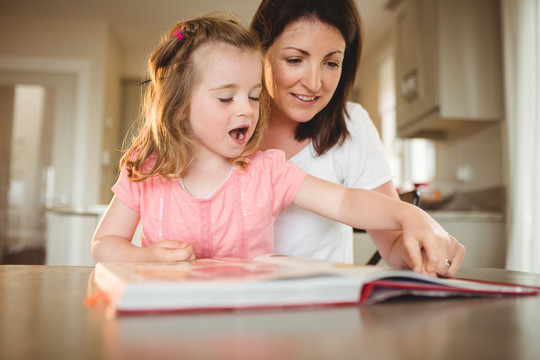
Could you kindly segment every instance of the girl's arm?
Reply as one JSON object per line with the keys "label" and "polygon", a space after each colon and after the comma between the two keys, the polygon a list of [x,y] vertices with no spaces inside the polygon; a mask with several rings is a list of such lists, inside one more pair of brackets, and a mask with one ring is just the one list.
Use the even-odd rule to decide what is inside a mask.
{"label": "girl's arm", "polygon": [[[404,252],[402,250],[402,231],[374,230],[369,230],[367,232],[374,243],[382,258],[388,265],[398,268],[412,268],[412,266],[409,259],[403,256]],[[395,199],[399,199],[398,193],[392,182],[390,181],[372,190],[375,192],[386,195]]]}
{"label": "girl's arm", "polygon": [[[420,208],[391,197],[367,190],[348,188],[307,175],[294,200],[294,204],[307,210],[354,227],[369,230],[399,230],[403,232],[398,244],[395,243],[391,246],[398,246],[397,250],[391,250],[401,252],[402,258],[413,270],[431,275],[442,274],[449,274],[455,272],[463,260],[464,254],[464,247],[448,234],[439,224]],[[450,259],[454,264],[450,267],[445,266],[445,259]]]}
{"label": "girl's arm", "polygon": [[140,219],[139,213],[132,210],[121,201],[114,196],[97,228],[92,239],[92,256],[96,262],[164,262],[190,260],[195,258],[191,245],[187,243],[170,240],[164,240],[152,245],[148,247],[138,247],[130,242],[135,232]]}

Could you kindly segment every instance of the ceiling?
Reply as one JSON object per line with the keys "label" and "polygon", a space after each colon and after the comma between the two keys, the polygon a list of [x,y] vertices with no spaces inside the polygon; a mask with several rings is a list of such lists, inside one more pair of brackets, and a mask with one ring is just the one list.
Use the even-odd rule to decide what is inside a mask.
{"label": "ceiling", "polygon": [[[44,16],[54,18],[66,18],[104,19],[110,23],[111,31],[121,50],[130,53],[138,53],[151,51],[163,32],[171,25],[178,21],[213,11],[228,9],[248,22],[259,4],[259,0],[196,0],[192,1],[182,0],[80,0],[21,0],[19,1],[0,1],[0,16],[14,17],[25,16]],[[365,51],[369,49],[390,26],[392,13],[384,9],[384,5],[393,0],[356,0],[364,23],[365,37]]]}

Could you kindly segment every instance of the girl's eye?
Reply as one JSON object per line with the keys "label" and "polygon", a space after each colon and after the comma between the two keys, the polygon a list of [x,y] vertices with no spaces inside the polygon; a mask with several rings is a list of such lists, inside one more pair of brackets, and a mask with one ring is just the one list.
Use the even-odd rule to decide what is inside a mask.
{"label": "girl's eye", "polygon": [[231,97],[229,98],[219,98],[219,101],[223,103],[228,103],[232,102],[233,98]]}
{"label": "girl's eye", "polygon": [[250,100],[258,102],[259,101],[259,97],[257,96],[250,96],[249,98]]}

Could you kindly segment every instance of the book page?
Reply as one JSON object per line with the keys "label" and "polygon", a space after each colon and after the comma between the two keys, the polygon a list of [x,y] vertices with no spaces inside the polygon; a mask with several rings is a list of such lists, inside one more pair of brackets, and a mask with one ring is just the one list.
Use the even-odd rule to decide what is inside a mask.
{"label": "book page", "polygon": [[394,269],[390,267],[382,266],[361,265],[341,263],[309,258],[274,254],[266,254],[256,257],[254,260],[265,263],[276,264],[298,268],[309,269],[335,273],[354,276],[362,278],[367,281],[382,278],[389,276],[403,276],[411,278],[422,278],[431,279],[428,277],[414,272],[410,270],[404,270]]}
{"label": "book page", "polygon": [[202,259],[184,262],[168,263],[153,263],[97,264],[98,269],[107,269],[113,272],[124,281],[134,283],[147,283],[166,282],[170,283],[189,282],[206,282],[236,283],[312,277],[318,275],[335,275],[325,271],[315,271],[311,268],[301,267],[289,267],[271,263],[232,258],[230,259]]}
{"label": "book page", "polygon": [[438,290],[442,290],[442,287],[446,287],[449,291],[466,290],[475,292],[509,294],[533,293],[533,289],[512,284],[500,284],[462,279],[441,277],[438,278],[432,277],[409,270],[395,269],[390,267],[382,266],[347,264],[314,259],[274,254],[267,254],[255,258],[256,261],[275,264],[290,266],[295,268],[314,269],[360,278],[364,284],[376,281],[383,281],[386,286],[391,286],[396,288],[409,289],[417,288],[425,291],[436,286]]}

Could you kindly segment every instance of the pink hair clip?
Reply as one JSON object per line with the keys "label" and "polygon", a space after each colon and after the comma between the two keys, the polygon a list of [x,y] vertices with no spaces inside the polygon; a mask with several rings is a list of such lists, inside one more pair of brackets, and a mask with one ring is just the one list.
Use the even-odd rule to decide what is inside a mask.
{"label": "pink hair clip", "polygon": [[174,36],[176,36],[180,42],[184,39],[184,37],[181,33],[181,31],[183,28],[183,26],[181,27],[174,32]]}

